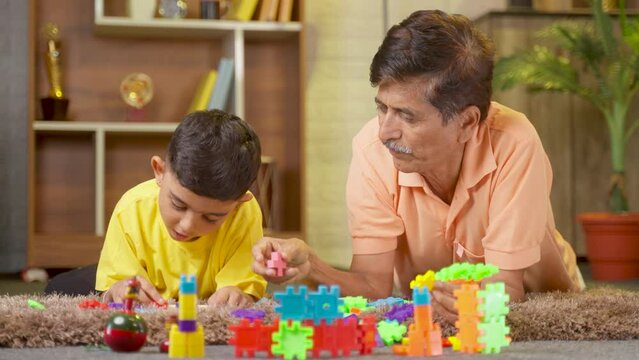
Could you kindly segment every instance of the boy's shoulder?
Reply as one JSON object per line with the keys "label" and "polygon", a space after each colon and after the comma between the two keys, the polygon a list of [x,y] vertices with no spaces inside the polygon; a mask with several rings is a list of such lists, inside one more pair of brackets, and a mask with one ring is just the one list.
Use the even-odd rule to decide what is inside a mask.
{"label": "boy's shoulder", "polygon": [[137,206],[154,206],[156,205],[159,192],[159,187],[154,179],[150,179],[135,186],[124,193],[118,202],[114,211],[122,211],[129,208],[133,205]]}

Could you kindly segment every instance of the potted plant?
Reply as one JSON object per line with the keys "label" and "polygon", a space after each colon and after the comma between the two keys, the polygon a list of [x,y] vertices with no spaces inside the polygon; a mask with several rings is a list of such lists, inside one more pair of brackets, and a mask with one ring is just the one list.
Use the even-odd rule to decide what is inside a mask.
{"label": "potted plant", "polygon": [[573,94],[589,102],[600,112],[609,132],[612,165],[609,192],[609,212],[579,214],[578,218],[585,230],[587,254],[595,280],[613,280],[639,277],[639,213],[629,213],[625,187],[625,154],[629,140],[639,126],[639,119],[629,119],[629,108],[639,89],[639,22],[628,19],[625,12],[625,0],[619,0],[618,32],[610,15],[604,11],[601,0],[591,0],[593,21],[587,24],[568,21],[557,22],[541,31],[540,35],[557,43],[557,49],[538,45],[532,48],[498,60],[495,65],[494,78],[495,88],[505,90],[517,85],[526,85],[531,91],[555,91]]}

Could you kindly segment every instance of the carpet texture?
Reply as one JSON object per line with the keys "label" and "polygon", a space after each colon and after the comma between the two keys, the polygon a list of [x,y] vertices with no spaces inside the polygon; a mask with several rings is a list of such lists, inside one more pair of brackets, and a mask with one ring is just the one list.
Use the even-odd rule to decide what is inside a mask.
{"label": "carpet texture", "polygon": [[[581,293],[558,293],[532,294],[524,302],[512,304],[507,320],[511,328],[512,341],[557,340],[616,340],[639,339],[639,292],[608,288],[594,288]],[[20,348],[95,345],[102,344],[102,330],[111,311],[97,309],[85,310],[76,306],[82,301],[96,297],[23,296],[0,296],[0,347]],[[198,320],[204,327],[206,344],[226,344],[231,335],[227,328],[229,323],[239,321],[230,314],[234,310],[222,306],[198,311]],[[151,309],[142,313],[149,327],[148,345],[157,345],[167,337],[163,322],[168,311]],[[274,302],[270,299],[259,303],[254,307],[266,311],[266,322],[272,321],[276,315],[273,311]],[[434,319],[441,324],[445,336],[454,335],[454,325],[441,321],[436,315]],[[45,310],[32,309],[26,305],[29,298],[39,301],[45,306]],[[389,307],[381,306],[371,313],[381,319]]]}

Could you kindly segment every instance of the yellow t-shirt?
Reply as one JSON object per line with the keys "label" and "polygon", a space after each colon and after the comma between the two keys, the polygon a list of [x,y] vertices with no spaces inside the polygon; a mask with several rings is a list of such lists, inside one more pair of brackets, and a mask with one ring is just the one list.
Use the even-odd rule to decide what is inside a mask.
{"label": "yellow t-shirt", "polygon": [[252,271],[252,255],[251,251],[253,244],[263,236],[261,211],[255,198],[239,205],[216,231],[190,242],[179,242],[171,238],[161,217],[158,202],[159,188],[154,180],[149,180],[134,187],[124,194],[114,209],[107,231],[97,270],[95,290],[105,291],[118,281],[137,275],[145,277],[154,285],[165,299],[178,298],[180,274],[194,274],[198,280],[198,298],[208,298],[216,289],[228,286],[236,286],[246,293],[259,298],[263,296],[266,288],[266,281]]}

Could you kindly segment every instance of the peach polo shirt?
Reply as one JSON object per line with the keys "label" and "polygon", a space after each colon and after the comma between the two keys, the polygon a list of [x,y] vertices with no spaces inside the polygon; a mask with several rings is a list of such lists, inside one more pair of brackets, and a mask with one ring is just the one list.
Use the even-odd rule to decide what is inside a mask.
{"label": "peach polo shirt", "polygon": [[584,286],[576,261],[575,252],[556,229],[549,197],[552,183],[552,169],[537,133],[525,115],[493,101],[486,120],[480,123],[465,149],[461,171],[452,202],[449,206],[433,193],[419,173],[400,173],[394,166],[392,157],[378,137],[378,118],[371,119],[353,139],[353,155],[347,183],[347,203],[354,255],[377,254],[395,250],[395,283],[404,295],[409,295],[409,282],[417,275],[430,269],[437,270],[454,262],[489,263],[505,270],[525,269],[524,284],[526,291],[581,290]]}

